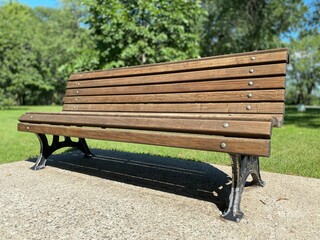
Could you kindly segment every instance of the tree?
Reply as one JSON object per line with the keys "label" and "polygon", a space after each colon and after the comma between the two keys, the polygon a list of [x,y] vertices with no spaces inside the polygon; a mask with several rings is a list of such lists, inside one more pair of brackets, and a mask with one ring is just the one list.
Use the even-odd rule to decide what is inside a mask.
{"label": "tree", "polygon": [[7,4],[0,8],[0,80],[0,86],[5,92],[7,97],[12,98],[20,104],[25,104],[27,95],[37,95],[39,91],[43,91],[50,90],[51,86],[44,82],[42,77],[37,68],[38,55],[37,52],[37,46],[34,40],[37,35],[37,30],[40,24],[32,9],[16,2]]}
{"label": "tree", "polygon": [[49,93],[52,97],[51,102],[61,103],[65,91],[66,81],[70,74],[77,71],[91,70],[95,69],[98,63],[97,60],[97,54],[95,50],[95,44],[89,33],[88,29],[81,26],[83,17],[86,13],[85,11],[77,1],[69,0],[62,1],[62,6],[60,9],[39,7],[35,9],[36,14],[41,20],[43,26],[39,30],[42,34],[39,40],[39,50],[41,53],[41,59],[39,59],[39,66],[44,77],[54,89]]}
{"label": "tree", "polygon": [[314,28],[318,29],[319,31],[320,23],[320,0],[316,0],[312,2],[312,3],[314,10],[311,14],[310,21],[309,19],[309,24]]}
{"label": "tree", "polygon": [[81,8],[74,4],[72,0],[65,1],[61,8],[45,8],[39,7],[34,9],[16,2],[7,3],[0,7],[0,88],[3,90],[1,95],[3,99],[10,99],[22,105],[27,104],[42,104],[61,103],[63,94],[65,90],[66,79],[73,71],[92,70],[97,64],[97,58],[94,50],[94,43],[89,34],[89,30],[81,25],[81,18],[84,14]]}
{"label": "tree", "polygon": [[203,0],[203,5],[209,13],[204,25],[205,33],[202,39],[202,55],[206,56],[264,49],[279,47],[281,44],[281,37],[287,33],[295,30],[302,24],[304,13],[308,10],[302,0],[236,0],[232,1],[216,0]]}
{"label": "tree", "polygon": [[311,35],[305,36],[300,39],[294,41],[291,45],[291,52],[292,50],[291,59],[291,66],[289,70],[289,74],[290,78],[289,83],[291,85],[289,89],[289,101],[294,104],[300,103],[307,104],[311,104],[312,97],[312,93],[320,86],[320,44],[319,46],[320,38],[320,34],[315,35]]}
{"label": "tree", "polygon": [[99,68],[107,68],[134,65],[184,59],[198,57],[200,52],[200,32],[202,28],[202,21],[205,13],[200,4],[200,0],[192,0],[188,1],[182,0],[151,0],[147,1],[143,0],[111,0],[107,1],[97,0],[86,0],[85,2],[89,9],[89,13],[87,22],[96,38],[99,54]]}
{"label": "tree", "polygon": [[319,46],[320,41],[319,16],[320,4],[318,0],[316,0],[310,4],[312,4],[306,16],[306,21],[305,26],[301,28],[297,39],[291,39],[290,49],[291,55],[291,65],[289,69],[289,76],[287,96],[287,101],[292,104],[302,103],[303,104],[312,104],[314,98],[318,99],[315,103],[319,104],[320,94],[320,44]]}

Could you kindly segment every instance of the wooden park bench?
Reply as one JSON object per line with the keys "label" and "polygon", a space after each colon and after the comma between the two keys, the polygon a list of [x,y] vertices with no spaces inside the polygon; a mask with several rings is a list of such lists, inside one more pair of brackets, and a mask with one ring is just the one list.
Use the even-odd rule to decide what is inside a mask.
{"label": "wooden park bench", "polygon": [[[230,154],[232,161],[232,185],[228,209],[221,215],[228,220],[239,221],[243,215],[240,209],[241,196],[248,176],[252,175],[252,184],[262,186],[259,167],[259,156],[269,157],[272,126],[281,127],[283,123],[286,67],[288,60],[287,49],[270,50],[220,56],[166,63],[129,67],[99,71],[75,73],[70,76],[68,83],[62,112],[54,113],[29,112],[19,118],[18,131],[33,132],[39,137],[41,148],[40,155],[33,168],[37,170],[45,167],[46,159],[56,150],[63,147],[76,147],[88,157],[93,156],[86,143],[85,138],[157,145],[222,152]],[[48,143],[46,134],[53,135],[52,144]],[[71,137],[79,138],[79,141],[72,141]]]}

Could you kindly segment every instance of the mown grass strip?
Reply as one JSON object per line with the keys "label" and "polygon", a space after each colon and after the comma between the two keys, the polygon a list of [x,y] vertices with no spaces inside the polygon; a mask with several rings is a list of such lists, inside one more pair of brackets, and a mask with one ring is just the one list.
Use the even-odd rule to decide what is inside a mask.
{"label": "mown grass strip", "polygon": [[[287,107],[284,126],[280,129],[274,128],[272,140],[272,152],[270,158],[261,158],[261,168],[265,171],[310,177],[320,178],[320,109],[309,109],[303,113],[298,113],[294,107]],[[0,111],[0,164],[23,160],[37,156],[39,153],[39,144],[35,135],[16,131],[19,116],[28,111],[40,111],[53,112],[61,110],[61,106],[22,106]],[[88,143],[91,148],[108,149],[123,151],[140,153],[200,161],[217,164],[230,165],[230,157],[226,154],[203,151],[145,145],[93,140],[88,140]],[[62,152],[66,150],[59,150]]]}

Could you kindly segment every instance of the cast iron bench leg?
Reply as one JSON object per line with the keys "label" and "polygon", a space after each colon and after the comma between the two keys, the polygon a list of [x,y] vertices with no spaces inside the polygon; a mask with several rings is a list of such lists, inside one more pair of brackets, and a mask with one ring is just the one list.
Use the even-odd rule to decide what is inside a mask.
{"label": "cast iron bench leg", "polygon": [[227,210],[222,215],[223,218],[237,222],[239,222],[244,215],[240,208],[241,198],[246,182],[247,177],[251,174],[253,179],[248,185],[264,186],[266,184],[262,180],[260,175],[259,158],[256,156],[247,156],[236,154],[231,154],[232,162],[232,185],[231,192],[229,198],[229,206]]}
{"label": "cast iron bench leg", "polygon": [[93,155],[90,150],[84,138],[79,138],[78,142],[76,142],[72,141],[70,137],[64,137],[64,141],[59,141],[59,136],[54,135],[53,138],[51,146],[50,144],[49,146],[47,138],[45,134],[38,134],[36,133],[40,143],[40,155],[37,160],[35,164],[35,165],[30,169],[37,170],[45,168],[45,165],[48,157],[55,151],[61,148],[66,147],[73,147],[78,149],[83,152],[85,157],[92,157]]}

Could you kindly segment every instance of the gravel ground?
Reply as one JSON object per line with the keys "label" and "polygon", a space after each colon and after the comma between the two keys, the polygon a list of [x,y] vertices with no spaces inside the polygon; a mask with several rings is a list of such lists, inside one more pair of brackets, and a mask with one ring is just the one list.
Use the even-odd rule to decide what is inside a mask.
{"label": "gravel ground", "polygon": [[35,159],[0,165],[0,239],[134,239],[320,239],[320,179],[315,179],[262,172],[262,177],[267,183],[265,188],[246,187],[242,200],[242,209],[245,214],[244,218],[239,224],[222,220],[219,216],[220,211],[224,206],[228,195],[231,167],[217,166],[203,163],[136,154],[95,150],[96,158],[84,160],[78,152],[70,152],[52,156],[44,170],[38,171],[29,170]]}

